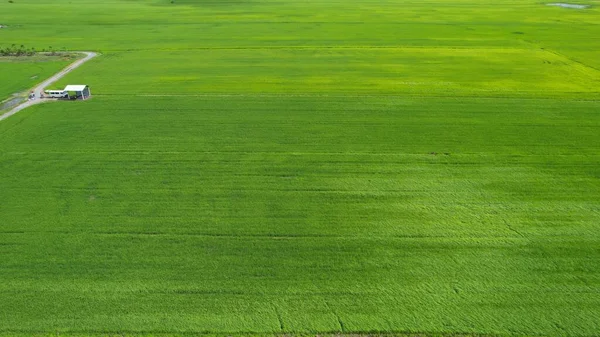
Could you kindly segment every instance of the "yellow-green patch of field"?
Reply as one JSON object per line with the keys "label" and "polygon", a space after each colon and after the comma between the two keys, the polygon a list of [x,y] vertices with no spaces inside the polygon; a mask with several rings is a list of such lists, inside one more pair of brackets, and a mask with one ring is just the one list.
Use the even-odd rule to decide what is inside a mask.
{"label": "yellow-green patch of field", "polygon": [[85,71],[77,70],[61,82],[93,83],[96,94],[161,94],[166,95],[216,93],[287,93],[404,94],[420,95],[549,96],[598,96],[600,85],[600,71],[576,62],[556,53],[537,48],[501,48],[393,47],[378,48],[368,47],[335,47],[329,48],[301,47],[257,48],[211,48],[191,50],[110,53],[86,66]]}

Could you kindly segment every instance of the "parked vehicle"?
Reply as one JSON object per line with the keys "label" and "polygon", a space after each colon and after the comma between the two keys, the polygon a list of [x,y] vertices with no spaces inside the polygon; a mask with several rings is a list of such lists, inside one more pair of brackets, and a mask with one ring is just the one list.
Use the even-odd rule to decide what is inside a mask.
{"label": "parked vehicle", "polygon": [[68,92],[67,92],[63,90],[45,90],[46,97],[55,98],[68,98]]}

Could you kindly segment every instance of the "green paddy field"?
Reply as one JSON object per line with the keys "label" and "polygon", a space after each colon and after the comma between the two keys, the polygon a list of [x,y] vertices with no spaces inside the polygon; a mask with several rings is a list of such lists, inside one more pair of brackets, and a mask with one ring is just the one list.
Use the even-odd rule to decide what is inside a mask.
{"label": "green paddy field", "polygon": [[[0,122],[0,336],[196,335],[418,334],[422,336],[469,335],[520,336],[600,336],[600,1],[578,1],[585,9],[563,8],[532,0],[338,1],[245,0],[233,1],[169,0],[16,0],[0,4],[0,46],[16,45],[102,53],[54,85],[87,84],[92,88],[92,100],[36,105]],[[0,60],[0,101],[32,86],[68,63]]]}
{"label": "green paddy field", "polygon": [[48,56],[35,57],[0,57],[0,72],[1,76],[0,87],[0,111],[2,111],[2,102],[13,95],[26,97],[29,92],[28,90],[38,83],[49,77],[72,62],[72,58],[64,58]]}

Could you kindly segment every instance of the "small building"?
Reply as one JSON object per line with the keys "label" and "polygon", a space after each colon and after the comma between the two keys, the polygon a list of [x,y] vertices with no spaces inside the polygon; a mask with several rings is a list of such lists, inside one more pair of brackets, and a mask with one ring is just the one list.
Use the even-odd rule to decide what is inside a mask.
{"label": "small building", "polygon": [[67,85],[64,90],[64,92],[68,93],[68,98],[71,99],[78,99],[80,98],[85,100],[91,96],[91,91],[88,85]]}

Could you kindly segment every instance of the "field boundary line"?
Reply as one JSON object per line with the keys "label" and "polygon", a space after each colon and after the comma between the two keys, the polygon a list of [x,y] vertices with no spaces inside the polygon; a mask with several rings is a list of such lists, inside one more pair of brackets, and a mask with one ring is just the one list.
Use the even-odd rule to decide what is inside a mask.
{"label": "field boundary line", "polygon": [[[246,46],[217,46],[174,48],[163,48],[151,49],[147,48],[129,49],[112,49],[108,51],[117,53],[126,52],[138,52],[143,51],[162,52],[185,51],[214,50],[305,50],[324,49],[341,50],[348,49],[352,50],[369,49],[386,49],[395,50],[428,49],[437,50],[441,49],[450,50],[486,50],[503,52],[520,51],[528,51],[521,45],[516,45],[507,47],[503,46],[492,46],[460,45],[450,46],[446,45],[442,46],[430,45],[287,45],[273,46],[250,45]],[[475,39],[473,40],[490,41],[490,39]],[[505,41],[495,39],[492,41]]]}
{"label": "field boundary line", "polygon": [[54,83],[66,75],[91,59],[97,56],[98,53],[86,51],[80,51],[76,53],[84,54],[85,57],[76,61],[72,63],[44,81],[35,86],[35,87],[29,91],[33,91],[35,98],[22,103],[16,106],[4,114],[0,116],[0,121],[1,121],[11,116],[28,107],[38,104],[49,102],[56,101],[55,99],[41,99],[41,94],[44,88]]}
{"label": "field boundary line", "polygon": [[[395,93],[385,94],[369,94],[351,93],[345,94],[307,93],[303,94],[281,93],[213,93],[191,94],[99,94],[95,96],[119,96],[142,97],[241,97],[239,98],[250,97],[281,98],[312,98],[316,97],[329,98],[413,98],[430,99],[434,98],[443,99],[484,99],[495,100],[502,99],[513,100],[517,99],[526,100],[566,100],[575,101],[596,102],[600,101],[600,91],[588,93],[582,92],[565,93],[573,96],[532,96],[520,95],[511,96],[507,95],[501,96],[453,95],[420,95],[416,93],[411,93],[399,94]],[[585,98],[578,95],[592,94],[593,98]],[[597,99],[595,95],[599,95]]]}

